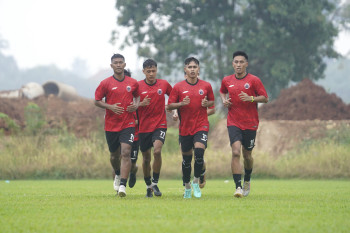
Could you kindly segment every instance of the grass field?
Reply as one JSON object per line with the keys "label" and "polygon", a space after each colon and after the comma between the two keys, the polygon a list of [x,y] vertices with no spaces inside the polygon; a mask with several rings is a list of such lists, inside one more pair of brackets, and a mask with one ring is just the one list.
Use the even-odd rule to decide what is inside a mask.
{"label": "grass field", "polygon": [[160,198],[154,197],[149,200],[144,197],[146,189],[143,181],[138,180],[133,189],[127,188],[127,198],[116,197],[112,185],[112,180],[53,180],[27,181],[19,180],[8,182],[0,180],[0,232],[122,232],[248,232],[349,232],[350,226],[350,180],[262,180],[258,179],[252,181],[252,192],[248,197],[240,199],[233,198],[233,184],[231,180],[225,184],[224,180],[208,180],[206,187],[202,191],[202,198],[185,200],[182,197],[182,182],[178,180],[162,180],[159,186],[164,195]]}

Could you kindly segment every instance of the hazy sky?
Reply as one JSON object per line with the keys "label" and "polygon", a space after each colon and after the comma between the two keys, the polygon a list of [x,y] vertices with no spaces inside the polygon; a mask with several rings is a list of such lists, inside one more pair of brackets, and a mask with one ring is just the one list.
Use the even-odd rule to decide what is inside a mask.
{"label": "hazy sky", "polygon": [[[11,55],[16,59],[17,63],[20,68],[30,68],[39,65],[43,65],[54,64],[60,68],[70,69],[73,62],[77,57],[87,62],[89,69],[89,73],[93,74],[100,69],[109,69],[110,58],[113,53],[120,52],[126,57],[127,68],[132,70],[141,68],[142,61],[137,60],[136,52],[136,48],[131,48],[125,51],[117,51],[118,45],[112,46],[109,42],[112,30],[116,28],[116,22],[117,12],[115,8],[115,0],[0,0],[0,36],[9,43],[9,47],[3,53]],[[335,49],[344,55],[350,53],[350,33],[341,33],[335,44]]]}

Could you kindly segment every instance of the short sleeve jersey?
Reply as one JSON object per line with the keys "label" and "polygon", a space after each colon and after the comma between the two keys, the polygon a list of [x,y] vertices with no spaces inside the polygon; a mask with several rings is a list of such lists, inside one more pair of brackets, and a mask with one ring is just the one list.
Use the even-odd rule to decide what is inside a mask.
{"label": "short sleeve jersey", "polygon": [[226,94],[228,93],[232,104],[229,108],[227,119],[227,126],[235,126],[243,130],[257,130],[258,128],[259,122],[257,104],[256,102],[245,102],[239,99],[239,95],[242,91],[246,93],[250,96],[263,96],[268,97],[265,89],[260,79],[253,75],[248,73],[244,78],[240,79],[236,78],[234,74],[229,76],[224,77],[221,85],[220,92]]}
{"label": "short sleeve jersey", "polygon": [[151,85],[146,83],[146,80],[142,80],[138,82],[139,84],[139,88],[140,102],[143,101],[146,96],[151,99],[149,106],[141,106],[138,108],[139,126],[139,133],[143,133],[152,132],[159,128],[167,128],[166,114],[165,109],[165,94],[169,96],[172,90],[171,85],[165,80],[161,79],[157,79],[155,83]]}
{"label": "short sleeve jersey", "polygon": [[127,107],[133,102],[133,97],[138,97],[138,82],[134,79],[126,75],[122,81],[118,80],[112,76],[105,79],[100,83],[95,92],[95,100],[99,101],[105,98],[105,103],[113,105],[111,104],[121,103],[117,106],[124,107],[124,113],[120,114],[119,115],[110,110],[106,109],[105,118],[105,131],[118,132],[126,128],[135,127],[135,120],[132,112],[126,111]]}
{"label": "short sleeve jersey", "polygon": [[207,108],[201,105],[202,100],[207,96],[207,101],[214,101],[214,96],[212,88],[210,83],[202,80],[198,79],[197,83],[193,84],[188,83],[187,80],[182,81],[178,83],[174,86],[169,98],[168,104],[181,102],[187,95],[190,99],[190,104],[183,106],[178,109],[178,113],[180,121],[179,128],[179,134],[182,136],[193,135],[200,131],[209,131],[209,124],[207,112]]}

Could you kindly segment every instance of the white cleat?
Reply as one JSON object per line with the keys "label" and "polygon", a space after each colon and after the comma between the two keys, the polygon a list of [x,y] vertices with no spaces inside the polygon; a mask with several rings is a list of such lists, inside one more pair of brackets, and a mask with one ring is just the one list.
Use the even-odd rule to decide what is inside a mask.
{"label": "white cleat", "polygon": [[123,185],[122,184],[119,188],[118,193],[119,197],[125,197],[126,195],[126,187]]}
{"label": "white cleat", "polygon": [[118,193],[119,188],[120,184],[120,176],[116,175],[115,176],[113,184],[114,190]]}
{"label": "white cleat", "polygon": [[242,187],[238,187],[235,192],[234,195],[234,197],[240,198],[243,197],[243,192],[241,188]]}
{"label": "white cleat", "polygon": [[243,185],[243,196],[245,197],[249,195],[250,191],[250,181],[245,181]]}

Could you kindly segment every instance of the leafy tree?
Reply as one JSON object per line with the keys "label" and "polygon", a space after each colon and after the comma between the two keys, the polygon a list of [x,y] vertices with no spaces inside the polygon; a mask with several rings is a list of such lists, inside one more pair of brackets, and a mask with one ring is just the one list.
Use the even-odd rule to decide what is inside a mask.
{"label": "leafy tree", "polygon": [[[338,30],[330,16],[336,9],[339,0],[296,0],[292,1],[276,0],[229,0],[225,1],[209,0],[156,1],[152,0],[117,0],[116,7],[119,11],[117,24],[128,28],[129,34],[125,37],[124,46],[138,44],[138,55],[142,57],[152,57],[160,63],[159,67],[162,74],[168,75],[177,70],[182,71],[183,62],[186,57],[193,55],[200,59],[202,72],[200,77],[220,82],[223,77],[232,73],[232,52],[236,50],[245,50],[249,56],[249,72],[259,76],[272,96],[277,96],[280,89],[287,86],[290,81],[299,81],[307,77],[316,80],[323,77],[325,67],[324,58],[333,58],[338,56],[333,47],[334,38],[338,35]],[[112,41],[120,38],[118,31],[114,31]]]}

